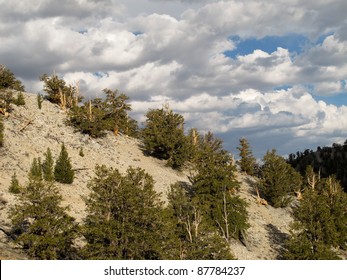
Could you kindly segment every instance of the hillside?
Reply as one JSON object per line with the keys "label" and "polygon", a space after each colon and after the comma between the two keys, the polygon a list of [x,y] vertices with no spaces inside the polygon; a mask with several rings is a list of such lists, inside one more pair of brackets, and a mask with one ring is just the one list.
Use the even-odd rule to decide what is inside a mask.
{"label": "hillside", "polygon": [[[65,125],[66,113],[57,106],[44,100],[41,111],[38,108],[35,94],[25,93],[25,99],[26,105],[18,107],[13,105],[14,111],[4,120],[5,130],[5,146],[0,149],[0,227],[9,228],[9,221],[7,215],[7,209],[16,202],[16,197],[8,191],[12,174],[16,173],[21,184],[25,185],[28,171],[34,157],[42,157],[45,151],[50,148],[54,157],[58,156],[62,143],[64,143],[68,151],[73,167],[76,171],[76,176],[73,185],[58,185],[64,200],[64,204],[70,206],[70,214],[75,217],[77,221],[81,222],[85,214],[85,206],[81,196],[88,195],[87,183],[93,176],[95,164],[111,166],[123,172],[130,166],[143,168],[154,178],[156,191],[160,193],[165,202],[168,187],[173,183],[180,181],[188,182],[188,172],[179,172],[165,166],[165,162],[145,155],[142,150],[140,141],[123,135],[116,136],[110,132],[106,137],[99,139],[94,139],[86,135],[74,132],[73,128]],[[232,242],[232,250],[238,259],[276,259],[281,249],[281,243],[288,233],[289,225],[292,220],[288,209],[275,209],[270,206],[258,205],[253,188],[256,179],[238,173],[238,179],[241,183],[240,196],[248,202],[251,227],[248,231],[246,246],[237,241]],[[0,258],[13,259],[28,258],[7,237],[4,233],[0,230]],[[79,156],[79,152],[82,147],[84,152],[84,157]]]}
{"label": "hillside", "polygon": [[306,149],[304,152],[298,152],[295,154],[290,154],[288,161],[294,168],[302,174],[304,174],[306,169],[309,165],[313,167],[315,172],[319,172],[322,177],[326,178],[333,175],[340,181],[343,188],[346,193],[347,191],[347,139],[343,145],[334,143],[331,147],[327,146],[322,148],[318,146],[316,151]]}

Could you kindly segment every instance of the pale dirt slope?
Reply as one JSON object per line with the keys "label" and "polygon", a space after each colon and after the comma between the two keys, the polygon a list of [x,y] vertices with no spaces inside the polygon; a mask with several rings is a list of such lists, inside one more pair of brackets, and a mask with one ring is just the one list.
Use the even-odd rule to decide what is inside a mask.
{"label": "pale dirt slope", "polygon": [[[165,162],[145,155],[141,149],[141,144],[138,140],[121,135],[116,137],[111,132],[103,139],[94,139],[79,133],[75,133],[73,128],[65,125],[66,113],[57,106],[46,101],[43,102],[41,111],[38,109],[36,95],[27,93],[25,97],[26,105],[21,107],[13,106],[14,110],[5,121],[5,147],[0,150],[0,197],[8,203],[0,205],[0,226],[9,226],[7,211],[8,207],[16,202],[16,197],[8,192],[11,177],[15,171],[21,184],[25,184],[26,180],[33,158],[38,157],[44,158],[44,152],[50,147],[55,159],[58,157],[62,143],[65,143],[74,169],[83,169],[76,172],[76,176],[73,185],[58,184],[64,199],[64,204],[70,206],[70,213],[79,221],[83,220],[85,207],[81,196],[88,194],[87,183],[94,175],[94,168],[96,164],[110,166],[118,169],[124,173],[129,166],[144,168],[154,178],[156,190],[162,194],[162,199],[165,201],[168,188],[170,184],[180,181],[188,182],[187,173],[175,171],[165,166]],[[280,248],[278,244],[287,232],[291,219],[287,210],[257,205],[252,188],[253,178],[239,174],[239,179],[242,184],[240,195],[249,203],[250,223],[252,228],[248,231],[247,248],[239,242],[232,242],[232,250],[239,259],[275,259]],[[20,254],[6,238],[0,230],[0,254],[0,258],[25,258],[25,254]],[[84,157],[79,156],[79,150],[83,146]]]}

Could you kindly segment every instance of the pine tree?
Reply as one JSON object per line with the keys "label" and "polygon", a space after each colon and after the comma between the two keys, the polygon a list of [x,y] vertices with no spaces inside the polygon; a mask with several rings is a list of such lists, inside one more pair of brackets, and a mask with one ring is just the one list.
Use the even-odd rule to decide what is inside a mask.
{"label": "pine tree", "polygon": [[112,131],[116,135],[122,133],[133,137],[137,137],[138,131],[137,122],[130,117],[129,116],[129,112],[131,108],[130,104],[128,103],[129,97],[122,93],[120,93],[116,90],[113,91],[108,89],[104,89],[103,92],[106,96],[105,100],[98,98],[86,102],[81,106],[74,106],[69,112],[69,116],[68,123],[73,126],[79,131],[96,138],[104,136],[106,131]]}
{"label": "pine tree", "polygon": [[17,237],[16,242],[20,243],[30,256],[36,259],[70,259],[76,257],[76,251],[73,246],[74,239],[76,238],[77,228],[73,218],[66,213],[68,209],[67,207],[61,207],[62,198],[57,188],[50,182],[44,181],[34,176],[29,176],[29,184],[19,193],[19,203],[10,208],[10,218],[12,222],[13,232]]}
{"label": "pine tree", "polygon": [[44,81],[44,90],[47,94],[47,100],[51,102],[56,104],[60,104],[61,100],[61,95],[63,90],[66,86],[66,82],[62,79],[61,79],[55,74],[54,74],[50,77],[46,74],[45,74],[40,77],[40,81]]}
{"label": "pine tree", "polygon": [[54,181],[54,162],[50,148],[47,148],[47,150],[45,154],[45,158],[42,165],[43,176],[44,180],[49,181]]}
{"label": "pine tree", "polygon": [[0,65],[0,89],[11,89],[19,91],[24,91],[24,87],[21,82],[15,76],[11,70],[7,69],[4,65]]}
{"label": "pine tree", "polygon": [[277,155],[275,150],[267,152],[263,159],[263,165],[261,168],[261,173],[260,188],[265,196],[272,206],[277,207],[286,207],[291,201],[295,190],[300,189],[302,183],[302,179],[300,174],[293,169],[281,156]]}
{"label": "pine tree", "polygon": [[14,194],[18,194],[20,193],[22,188],[21,187],[18,180],[16,173],[14,173],[11,179],[11,182],[9,188],[9,192]]}
{"label": "pine tree", "polygon": [[194,193],[198,196],[201,203],[206,203],[206,206],[214,201],[217,197],[221,198],[223,191],[232,192],[237,191],[240,187],[235,177],[236,171],[235,167],[232,163],[232,159],[229,153],[223,149],[223,144],[221,140],[217,138],[210,132],[203,137],[200,137],[198,147],[197,147],[193,161],[194,169],[196,172],[195,176],[190,177]]}
{"label": "pine tree", "polygon": [[37,180],[42,180],[43,178],[42,172],[41,159],[39,158],[34,158],[29,172],[29,178]]}
{"label": "pine tree", "polygon": [[241,239],[245,238],[246,231],[249,227],[248,221],[247,204],[236,194],[240,186],[235,176],[236,169],[232,162],[232,158],[228,152],[222,148],[222,141],[209,132],[208,134],[203,137],[200,136],[196,145],[193,159],[192,160],[194,168],[193,175],[190,179],[191,187],[192,199],[198,206],[207,223],[216,230],[228,241],[232,238]]}
{"label": "pine tree", "polygon": [[2,117],[0,115],[0,148],[4,146],[4,126]]}
{"label": "pine tree", "polygon": [[233,195],[229,192],[223,190],[222,195],[215,203],[214,207],[211,211],[212,217],[215,223],[221,234],[225,239],[226,241],[230,241],[232,238],[238,240],[244,241],[246,237],[246,231],[250,226],[248,222],[248,215],[247,208],[248,204],[242,199],[238,195]]}
{"label": "pine tree", "polygon": [[129,168],[125,175],[121,175],[118,170],[101,166],[97,166],[95,171],[96,175],[90,182],[88,186],[91,192],[88,198],[86,198],[87,212],[83,233],[87,243],[83,251],[86,258],[95,259],[160,259],[162,250],[161,245],[162,236],[161,207],[159,196],[154,190],[154,182],[151,176],[143,171],[145,170]]}
{"label": "pine tree", "polygon": [[295,221],[294,225],[292,227],[291,237],[286,245],[287,251],[284,258],[289,259],[337,259],[337,255],[331,250],[331,240],[333,237],[335,228],[332,220],[331,219],[330,210],[326,202],[325,197],[312,190],[307,190],[304,195],[304,198],[301,202],[300,206],[294,210],[293,214]]}
{"label": "pine tree", "polygon": [[256,163],[256,159],[253,157],[252,152],[250,148],[250,146],[246,138],[242,138],[238,141],[240,141],[240,146],[237,148],[240,152],[240,159],[239,163],[241,170],[249,175],[254,175],[254,171]]}
{"label": "pine tree", "polygon": [[[47,94],[46,99],[52,103],[58,104],[62,109],[71,109],[78,106],[78,103],[82,101],[83,97],[79,95],[78,88],[78,84],[75,86],[65,84],[67,83],[63,79],[59,78],[55,73],[49,77],[46,73],[40,77],[40,80],[44,82],[44,90]],[[38,101],[39,109],[41,106],[41,101],[39,98]]]}
{"label": "pine tree", "polygon": [[142,131],[142,136],[146,151],[147,151],[157,158],[168,160],[168,165],[176,169],[181,169],[190,156],[190,147],[188,138],[184,134],[184,117],[167,108],[165,109],[161,109],[149,110],[146,115],[147,118],[145,127]]}
{"label": "pine tree", "polygon": [[117,131],[130,136],[136,137],[138,132],[137,122],[129,117],[129,113],[131,110],[131,105],[128,103],[129,97],[123,93],[121,93],[117,90],[104,89],[103,91],[106,96],[106,98],[103,104],[103,108],[106,117],[104,118],[105,122],[105,129],[113,132]]}
{"label": "pine tree", "polygon": [[54,168],[54,177],[56,181],[65,184],[72,184],[74,179],[74,171],[72,167],[68,153],[64,144],[64,142],[61,147],[61,151],[59,156],[56,162],[56,164]]}
{"label": "pine tree", "polygon": [[203,209],[199,205],[193,198],[192,194],[184,185],[177,183],[171,186],[168,196],[169,203],[166,210],[167,212],[167,219],[170,223],[166,232],[172,233],[171,235],[164,244],[165,257],[170,259],[193,260],[211,260],[234,259],[234,256],[231,254],[229,245],[226,239],[220,236],[217,229],[210,226],[204,215]]}
{"label": "pine tree", "polygon": [[312,173],[312,168],[308,168],[306,174],[306,185],[303,192],[303,197],[299,204],[293,209],[294,222],[292,226],[290,239],[286,243],[286,252],[284,257],[288,259],[340,259],[332,248],[339,248],[346,249],[347,239],[347,194],[344,193],[338,181],[333,177],[329,177],[325,179],[321,179],[317,174]]}

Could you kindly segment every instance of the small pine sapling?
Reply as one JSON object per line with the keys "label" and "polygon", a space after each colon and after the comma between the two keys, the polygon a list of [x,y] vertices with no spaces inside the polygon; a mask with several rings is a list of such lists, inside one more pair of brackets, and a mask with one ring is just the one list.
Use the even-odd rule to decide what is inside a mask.
{"label": "small pine sapling", "polygon": [[43,178],[47,181],[54,181],[54,162],[50,148],[48,148],[45,154],[45,158],[43,164],[42,163]]}
{"label": "small pine sapling", "polygon": [[41,111],[42,107],[43,98],[41,94],[38,94],[37,97],[37,101],[38,107]]}
{"label": "small pine sapling", "polygon": [[17,176],[15,172],[12,176],[11,181],[9,188],[9,192],[15,194],[19,194],[21,191],[21,187],[17,178]]}
{"label": "small pine sapling", "polygon": [[43,179],[42,168],[41,163],[41,159],[39,158],[34,158],[29,172],[29,177],[30,179],[41,180]]}
{"label": "small pine sapling", "polygon": [[19,92],[16,99],[14,100],[14,104],[18,106],[23,106],[27,103],[25,103],[25,99],[23,93],[21,92]]}
{"label": "small pine sapling", "polygon": [[54,177],[56,181],[65,184],[72,184],[74,179],[74,171],[72,168],[71,162],[68,153],[64,144],[62,144],[61,150],[58,160],[57,158],[56,164],[54,170]]}

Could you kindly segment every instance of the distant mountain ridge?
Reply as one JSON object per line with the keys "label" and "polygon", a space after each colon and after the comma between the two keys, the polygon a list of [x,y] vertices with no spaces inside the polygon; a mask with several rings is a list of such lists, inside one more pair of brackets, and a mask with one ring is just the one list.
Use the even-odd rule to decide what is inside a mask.
{"label": "distant mountain ridge", "polygon": [[320,173],[320,175],[324,178],[334,175],[340,181],[343,188],[346,193],[347,191],[347,139],[343,145],[334,143],[332,146],[322,147],[324,148],[318,147],[316,151],[306,149],[304,152],[298,152],[295,154],[290,154],[288,160],[289,163],[298,171],[303,175],[307,167],[307,166],[311,165],[316,173]]}

